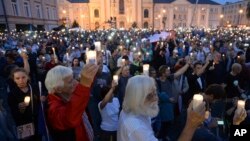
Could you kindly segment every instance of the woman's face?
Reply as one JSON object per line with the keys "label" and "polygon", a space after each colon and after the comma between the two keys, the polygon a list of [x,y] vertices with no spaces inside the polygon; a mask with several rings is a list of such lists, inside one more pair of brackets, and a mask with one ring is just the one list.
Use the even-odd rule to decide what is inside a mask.
{"label": "woman's face", "polygon": [[76,66],[79,64],[79,60],[78,59],[74,59],[73,63],[75,67]]}
{"label": "woman's face", "polygon": [[23,88],[27,86],[28,78],[28,76],[23,72],[15,72],[14,75],[14,81],[17,85],[19,88]]}

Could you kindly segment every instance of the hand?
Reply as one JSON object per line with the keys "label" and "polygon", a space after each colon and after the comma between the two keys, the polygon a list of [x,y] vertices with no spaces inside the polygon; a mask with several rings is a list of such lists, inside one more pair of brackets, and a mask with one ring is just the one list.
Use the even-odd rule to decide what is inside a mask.
{"label": "hand", "polygon": [[19,102],[18,107],[20,112],[24,112],[26,108],[29,104],[27,104],[24,102],[20,103]]}
{"label": "hand", "polygon": [[238,125],[243,121],[244,121],[247,115],[246,110],[242,108],[237,108],[234,114],[233,121],[233,125]]}
{"label": "hand", "polygon": [[193,100],[189,105],[187,113],[187,117],[186,126],[188,126],[190,128],[195,129],[202,124],[202,123],[205,119],[205,102],[202,103],[196,110],[195,112],[192,108],[193,106]]}
{"label": "hand", "polygon": [[24,52],[22,51],[20,55],[23,59],[24,60],[28,60],[28,55]]}
{"label": "hand", "polygon": [[95,77],[97,72],[98,72],[99,66],[94,64],[86,64],[82,71],[81,70],[80,84],[82,84],[82,85],[87,87],[91,87],[91,85]]}
{"label": "hand", "polygon": [[111,88],[115,88],[118,84],[117,82],[113,80],[111,86]]}

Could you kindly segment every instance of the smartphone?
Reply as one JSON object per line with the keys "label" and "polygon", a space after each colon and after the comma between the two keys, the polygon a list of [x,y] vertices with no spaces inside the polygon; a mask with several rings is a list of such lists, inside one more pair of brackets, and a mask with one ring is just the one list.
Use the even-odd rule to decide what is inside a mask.
{"label": "smartphone", "polygon": [[219,125],[224,125],[224,121],[222,120],[218,120],[217,123]]}

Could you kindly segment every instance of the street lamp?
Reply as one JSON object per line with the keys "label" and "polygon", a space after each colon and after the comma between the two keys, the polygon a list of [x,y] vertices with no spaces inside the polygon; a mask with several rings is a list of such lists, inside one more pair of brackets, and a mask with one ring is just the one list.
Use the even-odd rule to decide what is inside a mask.
{"label": "street lamp", "polygon": [[224,22],[223,21],[224,15],[222,13],[220,16],[221,21],[221,25],[224,26]]}
{"label": "street lamp", "polygon": [[165,30],[166,26],[166,18],[167,20],[166,14],[165,16],[166,10],[164,8],[163,10],[162,13],[163,11],[163,16],[162,21],[163,19],[162,24],[163,22],[163,27]]}
{"label": "street lamp", "polygon": [[67,11],[65,10],[63,10],[62,13],[63,13],[65,18],[66,18],[66,28],[68,24],[68,17],[66,15]]}
{"label": "street lamp", "polygon": [[240,16],[239,14],[240,17],[239,18],[239,24],[241,24],[241,19],[243,11],[241,8],[239,11]]}

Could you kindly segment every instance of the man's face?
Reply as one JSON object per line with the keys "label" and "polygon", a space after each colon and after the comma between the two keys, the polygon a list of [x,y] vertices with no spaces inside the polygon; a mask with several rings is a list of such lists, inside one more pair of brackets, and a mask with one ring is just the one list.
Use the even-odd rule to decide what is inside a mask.
{"label": "man's face", "polygon": [[195,74],[199,72],[198,71],[202,68],[202,65],[199,64],[195,66],[194,71]]}
{"label": "man's face", "polygon": [[144,105],[143,108],[144,106],[143,110],[146,116],[152,117],[156,117],[158,115],[159,111],[158,101],[158,97],[156,89],[156,87],[153,87],[148,93],[144,101]]}
{"label": "man's face", "polygon": [[73,78],[73,75],[73,74],[66,77],[63,79],[64,83],[64,85],[61,89],[61,93],[67,95],[65,96],[70,96],[72,94],[75,89],[77,85],[77,81]]}
{"label": "man's face", "polygon": [[129,69],[130,68],[126,66],[126,67],[123,68],[122,73],[123,78],[124,77],[128,77],[130,73]]}

